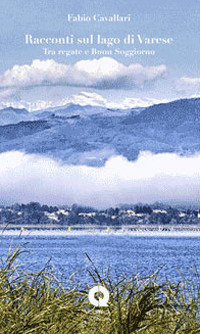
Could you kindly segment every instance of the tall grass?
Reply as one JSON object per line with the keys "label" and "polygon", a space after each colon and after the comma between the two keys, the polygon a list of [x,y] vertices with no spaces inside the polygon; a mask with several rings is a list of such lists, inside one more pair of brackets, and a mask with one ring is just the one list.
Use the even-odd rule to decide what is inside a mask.
{"label": "tall grass", "polygon": [[[107,334],[129,334],[134,333],[139,334],[165,334],[186,333],[191,334],[200,333],[200,294],[197,285],[184,281],[180,283],[164,282],[158,279],[159,273],[146,277],[134,276],[130,279],[125,277],[115,282],[109,276],[101,277],[97,269],[92,262],[90,274],[94,282],[93,286],[86,286],[82,288],[74,283],[73,286],[64,287],[56,278],[48,265],[42,270],[36,273],[25,272],[16,260],[20,257],[21,250],[18,246],[14,251],[10,250],[6,260],[1,262],[0,271],[0,334],[76,334],[88,334],[92,333]],[[107,307],[101,308],[95,308],[88,302],[88,289],[97,284],[101,284],[110,290],[110,299]]]}

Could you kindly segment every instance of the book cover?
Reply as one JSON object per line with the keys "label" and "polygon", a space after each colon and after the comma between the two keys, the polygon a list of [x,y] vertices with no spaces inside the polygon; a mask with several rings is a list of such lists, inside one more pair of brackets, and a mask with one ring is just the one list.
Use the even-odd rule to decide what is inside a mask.
{"label": "book cover", "polygon": [[[47,295],[45,312],[50,312],[47,317],[39,313],[39,309],[25,312],[24,319],[20,318],[20,308],[16,308],[15,333],[42,333],[43,327],[50,333],[75,333],[79,310],[82,318],[76,333],[92,333],[98,322],[98,332],[111,333],[197,333],[199,310],[197,294],[191,289],[197,313],[191,311],[183,288],[178,296],[179,286],[184,286],[184,280],[192,282],[195,292],[199,283],[200,221],[200,83],[200,5],[198,0],[153,1],[141,0],[108,1],[24,0],[3,0],[1,4],[0,35],[1,60],[0,65],[0,210],[1,256],[5,259],[10,243],[32,252],[20,254],[24,268],[31,266],[32,272],[38,272],[48,263],[66,290],[70,289],[69,277],[75,273],[74,285],[106,288],[110,295],[101,305],[102,297],[97,298],[93,289],[93,301],[83,302],[80,296],[72,298],[74,313],[72,317],[64,317],[67,307],[62,305],[64,314],[58,309],[54,318]],[[149,282],[155,278],[153,274],[158,271],[161,282],[166,278],[176,286],[174,293],[179,298],[180,320],[172,312],[170,306],[176,303],[166,285],[160,290],[150,293],[153,299],[147,301],[148,306],[156,304],[158,319],[151,308],[146,309],[144,305],[136,312],[137,295],[146,296],[139,283],[134,295],[130,292],[127,280],[145,277],[150,277],[146,288],[152,288]],[[119,281],[123,278],[127,283],[126,289],[117,290],[108,284],[109,280]],[[170,301],[159,307],[158,298],[166,290]],[[132,305],[128,312],[129,302],[124,301],[119,308],[119,290],[121,294],[121,303],[128,290]],[[25,290],[13,283],[23,302],[23,291],[28,291],[28,283]],[[8,334],[13,323],[4,314]],[[167,319],[161,309],[165,305],[170,315]],[[120,308],[124,318],[124,323],[118,312]],[[32,306],[31,294],[27,298]],[[2,298],[2,310],[6,306]],[[91,278],[90,265],[94,271]],[[109,278],[105,274],[109,267]],[[60,290],[56,290],[61,300]],[[106,290],[98,291],[105,295]],[[55,289],[54,283],[49,289]]]}

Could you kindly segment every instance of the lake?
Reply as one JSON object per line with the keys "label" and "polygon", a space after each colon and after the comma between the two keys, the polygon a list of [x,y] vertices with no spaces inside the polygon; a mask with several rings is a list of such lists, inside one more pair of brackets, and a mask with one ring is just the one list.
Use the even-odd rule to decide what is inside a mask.
{"label": "lake", "polygon": [[162,277],[166,276],[171,280],[177,281],[181,279],[181,273],[188,279],[194,279],[196,268],[200,274],[200,236],[166,236],[153,235],[149,236],[121,235],[76,234],[66,235],[41,234],[35,235],[19,235],[19,233],[11,235],[1,235],[0,240],[1,258],[5,259],[10,244],[14,248],[16,244],[24,244],[23,249],[30,251],[21,255],[20,260],[28,270],[37,270],[42,269],[46,262],[51,258],[51,263],[55,269],[56,275],[62,275],[64,280],[68,280],[69,276],[76,272],[77,279],[84,283],[90,282],[89,275],[87,271],[90,265],[85,253],[89,255],[96,265],[100,272],[106,272],[109,267],[112,278],[119,278],[124,272],[129,276],[139,273],[143,275],[147,275],[163,266],[160,273]]}

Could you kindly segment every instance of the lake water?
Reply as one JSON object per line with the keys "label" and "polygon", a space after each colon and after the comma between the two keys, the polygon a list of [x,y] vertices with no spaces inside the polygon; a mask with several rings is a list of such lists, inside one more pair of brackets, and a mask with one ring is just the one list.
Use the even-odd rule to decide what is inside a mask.
{"label": "lake water", "polygon": [[76,277],[84,283],[89,281],[89,276],[87,270],[89,267],[89,262],[85,254],[86,253],[90,256],[99,270],[106,272],[109,267],[112,278],[120,277],[124,272],[130,276],[139,273],[146,276],[164,265],[160,273],[163,278],[166,274],[169,279],[177,281],[181,279],[181,272],[187,280],[195,277],[196,268],[200,274],[200,237],[190,236],[145,236],[123,235],[72,235],[39,235],[1,235],[0,250],[2,259],[5,259],[10,243],[14,249],[16,244],[23,244],[29,242],[22,247],[31,252],[22,254],[20,258],[27,269],[40,270],[50,258],[57,275],[64,274],[64,279],[68,280],[68,277],[75,272],[77,272]]}

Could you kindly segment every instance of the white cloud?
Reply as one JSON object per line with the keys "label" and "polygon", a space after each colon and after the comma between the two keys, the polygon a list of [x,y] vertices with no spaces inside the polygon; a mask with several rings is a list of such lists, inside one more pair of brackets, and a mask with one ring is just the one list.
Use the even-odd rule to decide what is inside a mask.
{"label": "white cloud", "polygon": [[32,65],[16,65],[12,68],[4,72],[0,77],[0,88],[17,87],[30,87],[54,85],[90,87],[100,89],[111,89],[141,87],[147,82],[152,81],[165,76],[166,72],[166,65],[152,66],[143,66],[139,64],[131,64],[127,66],[109,57],[102,57],[104,58],[89,60],[83,60],[78,62],[73,65],[61,64],[51,59],[47,60],[33,60]]}
{"label": "white cloud", "polygon": [[78,203],[84,205],[91,205],[101,207],[106,207],[121,203],[149,202],[169,200],[195,201],[199,201],[200,189],[200,153],[189,157],[179,156],[175,154],[166,153],[162,154],[154,154],[146,152],[141,153],[137,161],[131,162],[121,156],[117,156],[110,159],[104,166],[99,168],[84,166],[64,165],[46,157],[34,155],[27,155],[20,152],[8,152],[0,154],[0,200],[8,203],[19,202],[39,201],[43,203],[52,204],[67,204]]}
{"label": "white cloud", "polygon": [[0,97],[1,101],[5,101],[9,99],[15,100],[16,101],[20,100],[20,95],[15,88],[8,88],[4,89],[1,89],[0,92]]}
{"label": "white cloud", "polygon": [[183,91],[194,94],[200,94],[200,78],[196,77],[189,77],[183,76],[176,82],[175,86],[177,91]]}

